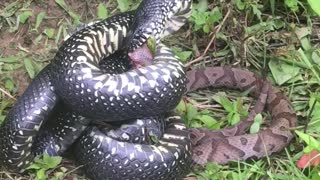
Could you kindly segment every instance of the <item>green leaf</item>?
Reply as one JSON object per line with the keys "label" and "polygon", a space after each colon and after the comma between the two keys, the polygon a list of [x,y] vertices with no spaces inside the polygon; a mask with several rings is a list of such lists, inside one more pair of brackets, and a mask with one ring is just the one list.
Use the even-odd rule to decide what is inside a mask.
{"label": "green leaf", "polygon": [[196,31],[202,28],[202,26],[206,23],[206,19],[207,17],[206,12],[200,12],[196,10],[193,10],[192,13],[191,18],[190,18],[193,23],[194,23],[194,27]]}
{"label": "green leaf", "polygon": [[35,29],[39,29],[38,28],[43,20],[46,16],[46,13],[45,12],[41,12],[37,15],[36,20]]}
{"label": "green leaf", "polygon": [[208,8],[208,1],[206,0],[199,0],[197,4],[194,4],[193,10],[194,9],[200,12],[205,12]]}
{"label": "green leaf", "polygon": [[[311,120],[310,122],[316,121],[316,120],[320,119],[320,99],[319,101],[320,94],[318,93],[312,93],[310,96],[309,104],[308,102],[309,108],[308,112],[309,114],[312,109],[311,116]],[[311,110],[312,106],[314,106],[313,110],[312,108]]]}
{"label": "green leaf", "polygon": [[211,30],[209,25],[207,24],[206,23],[203,27],[203,32],[207,33],[211,32],[209,31]]}
{"label": "green leaf", "polygon": [[228,121],[230,125],[234,125],[238,123],[239,121],[240,123],[241,117],[240,119],[240,114],[236,113],[229,113],[227,117],[228,117]]}
{"label": "green leaf", "polygon": [[[222,15],[220,11],[219,7],[215,7],[210,11],[203,11],[203,9],[201,8],[193,8],[190,20],[194,25],[194,29],[197,31],[201,29],[206,33],[209,33],[213,27],[214,23],[218,22],[221,18],[222,20]],[[204,9],[208,9],[207,5],[206,6]]]}
{"label": "green leaf", "polygon": [[270,0],[270,4],[272,15],[275,16],[275,0]]}
{"label": "green leaf", "polygon": [[[309,146],[310,146],[310,149],[308,150],[313,149],[318,149],[316,150],[320,151],[320,142],[313,137],[307,134],[297,130],[295,130],[295,132],[300,138],[301,139]],[[310,152],[305,152],[308,153]]]}
{"label": "green leaf", "polygon": [[159,141],[160,140],[158,136],[150,134],[148,135],[149,139],[149,142],[153,144],[157,144]]}
{"label": "green leaf", "polygon": [[5,85],[4,83],[5,88],[11,92],[15,90],[15,85],[12,79],[11,78],[7,78],[5,81]]}
{"label": "green leaf", "polygon": [[222,14],[219,8],[220,7],[216,7],[213,9],[208,13],[207,22],[209,25],[212,25],[222,19]]}
{"label": "green leaf", "polygon": [[247,116],[248,114],[248,112],[244,105],[242,100],[241,98],[237,98],[236,104],[235,102],[234,105],[234,109],[235,109],[237,113],[239,113],[240,116]]}
{"label": "green leaf", "polygon": [[35,69],[32,63],[32,60],[28,58],[27,57],[24,61],[24,64],[26,69],[28,73],[30,78],[33,79],[35,76]]}
{"label": "green leaf", "polygon": [[108,17],[108,13],[109,14],[107,9],[104,3],[99,3],[98,7],[97,8],[97,15],[99,19],[106,19]]}
{"label": "green leaf", "polygon": [[219,122],[212,117],[208,115],[199,115],[195,118],[197,119],[204,123],[205,125],[208,129],[213,129],[218,123]]}
{"label": "green leaf", "polygon": [[55,0],[56,3],[60,6],[73,18],[76,25],[80,24],[80,16],[76,13],[68,6],[67,5],[64,0]]}
{"label": "green leaf", "polygon": [[18,16],[19,20],[20,23],[24,24],[31,15],[32,17],[32,11],[25,11]]}
{"label": "green leaf", "polygon": [[300,41],[304,50],[308,50],[311,49],[311,44],[308,37],[311,33],[311,28],[307,27],[303,27],[301,28],[297,28],[295,29],[295,33]]}
{"label": "green leaf", "polygon": [[198,114],[197,108],[190,104],[187,104],[187,120],[190,121],[195,118]]}
{"label": "green leaf", "polygon": [[251,125],[250,129],[250,133],[253,134],[259,132],[262,122],[262,116],[261,114],[257,114],[254,119],[254,123]]}
{"label": "green leaf", "polygon": [[15,63],[19,61],[21,57],[15,56],[9,56],[11,57],[4,58],[0,58],[0,62],[11,63]]}
{"label": "green leaf", "polygon": [[0,113],[0,122],[1,124],[4,120],[6,116],[5,115],[1,115]]}
{"label": "green leaf", "polygon": [[318,168],[313,168],[310,173],[311,175],[311,180],[319,180],[320,178],[320,176]]}
{"label": "green leaf", "polygon": [[312,68],[312,64],[309,59],[306,55],[304,51],[300,48],[299,47],[298,51],[300,55],[301,56],[303,61],[308,68]]}
{"label": "green leaf", "polygon": [[305,37],[301,39],[300,40],[301,44],[304,50],[310,50],[312,48],[311,41],[310,43],[309,38]]}
{"label": "green leaf", "polygon": [[65,24],[61,24],[59,27],[58,32],[56,34],[55,39],[55,43],[58,44],[61,37],[62,38],[66,36],[64,35],[69,33],[66,32],[66,28],[67,29]]}
{"label": "green leaf", "polygon": [[45,169],[39,169],[38,171],[37,169],[36,176],[36,180],[46,180],[47,178],[45,173]]}
{"label": "green leaf", "polygon": [[225,97],[224,96],[220,96],[220,102],[219,102],[227,112],[234,112],[234,107],[231,101]]}
{"label": "green leaf", "polygon": [[117,8],[121,11],[119,12],[124,12],[128,10],[129,10],[129,5],[131,4],[127,1],[129,0],[117,0],[118,5]]}
{"label": "green leaf", "polygon": [[261,16],[262,12],[259,10],[258,5],[252,4],[251,5],[253,13],[254,14],[258,17],[258,18],[262,23],[262,19]]}
{"label": "green leaf", "polygon": [[278,62],[280,61],[271,60],[268,65],[274,78],[278,85],[282,85],[283,84],[289,80],[293,78],[297,75],[298,75],[301,69],[298,67],[290,65],[286,63]]}
{"label": "green leaf", "polygon": [[298,50],[298,52],[300,55],[303,61],[308,68],[311,69],[311,70],[316,78],[317,78],[317,79],[320,83],[320,78],[319,74],[315,69],[312,64],[310,60],[305,53],[300,47]]}
{"label": "green leaf", "polygon": [[195,20],[194,20],[197,25],[201,25],[206,23],[207,14],[205,13],[200,12],[196,11],[195,10],[195,15],[194,16]]}
{"label": "green leaf", "polygon": [[44,33],[48,38],[53,39],[54,35],[55,29],[51,28],[45,28]]}
{"label": "green leaf", "polygon": [[154,53],[155,55],[156,49],[156,45],[155,38],[152,36],[148,38],[147,43],[147,47],[149,48],[153,55]]}
{"label": "green leaf", "polygon": [[314,63],[319,64],[320,64],[320,49],[319,49],[317,50],[316,50],[312,52],[312,56],[311,57]]}
{"label": "green leaf", "polygon": [[285,0],[285,4],[293,11],[294,11],[294,12],[298,10],[298,0]]}
{"label": "green leaf", "polygon": [[[0,11],[0,16],[4,17],[5,18],[11,17],[20,7],[21,9],[21,5],[22,5],[20,1],[14,1],[16,2],[12,2],[12,3],[5,6],[5,8]],[[8,2],[10,2],[9,0]]]}
{"label": "green leaf", "polygon": [[28,169],[32,169],[37,170],[43,168],[38,164],[32,163],[34,164],[32,164],[28,167],[26,168]]}
{"label": "green leaf", "polygon": [[318,0],[308,0],[308,2],[310,6],[315,12],[316,13],[317,13],[319,17],[320,15],[320,1]]}
{"label": "green leaf", "polygon": [[295,30],[295,34],[297,35],[298,39],[301,39],[311,34],[312,33],[312,29],[309,27],[300,27],[302,28],[297,27]]}
{"label": "green leaf", "polygon": [[181,100],[178,105],[175,109],[179,114],[185,114],[187,111],[187,107],[186,103],[182,100]]}
{"label": "green leaf", "polygon": [[188,60],[191,56],[192,55],[192,51],[181,51],[181,49],[177,48],[173,48],[173,53],[177,56],[178,56],[181,61],[184,62]]}
{"label": "green leaf", "polygon": [[235,0],[237,8],[240,10],[244,10],[246,5],[242,0]]}
{"label": "green leaf", "polygon": [[61,163],[62,159],[62,157],[58,156],[54,156],[50,157],[48,154],[44,153],[43,157],[43,161],[50,169],[55,168]]}

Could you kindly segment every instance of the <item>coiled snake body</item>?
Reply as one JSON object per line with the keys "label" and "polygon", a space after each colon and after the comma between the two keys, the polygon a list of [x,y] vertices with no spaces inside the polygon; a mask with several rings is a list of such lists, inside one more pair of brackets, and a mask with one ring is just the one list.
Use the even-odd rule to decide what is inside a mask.
{"label": "coiled snake body", "polygon": [[[12,171],[22,172],[32,162],[35,155],[45,152],[51,155],[60,155],[76,141],[74,154],[78,163],[84,165],[84,170],[91,179],[180,179],[190,170],[191,160],[199,164],[211,161],[226,163],[232,160],[242,160],[254,157],[261,157],[280,150],[287,145],[292,138],[292,134],[284,129],[295,125],[296,118],[290,104],[279,91],[250,72],[223,67],[209,68],[185,72],[184,67],[168,48],[159,43],[160,38],[180,28],[190,13],[191,0],[160,0],[152,1],[144,0],[136,11],[120,14],[81,29],[68,38],[61,46],[52,63],[45,67],[33,81],[8,114],[0,129],[0,161],[1,165]],[[241,90],[252,89],[252,94],[260,97],[254,109],[247,120],[236,126],[216,132],[203,129],[187,129],[178,116],[166,116],[164,122],[158,121],[159,116],[172,110],[178,103],[186,90],[192,90],[209,86],[232,88]],[[157,45],[152,65],[130,70],[131,64],[117,56],[118,60],[110,60],[119,50],[129,52],[139,49],[151,35],[155,38]],[[254,115],[262,111],[266,103],[273,118],[271,127],[256,134],[243,134],[252,122]],[[105,130],[90,124],[116,121],[119,122],[139,118],[125,128],[129,130]],[[156,135],[160,139],[153,145],[148,145],[145,135]],[[166,126],[164,133],[157,129]]]}

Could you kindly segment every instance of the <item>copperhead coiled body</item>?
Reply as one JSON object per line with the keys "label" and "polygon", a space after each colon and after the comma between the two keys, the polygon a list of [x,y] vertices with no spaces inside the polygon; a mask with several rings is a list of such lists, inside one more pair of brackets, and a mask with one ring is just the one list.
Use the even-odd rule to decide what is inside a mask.
{"label": "copperhead coiled body", "polygon": [[[194,144],[193,155],[193,160],[200,165],[209,162],[216,162],[222,164],[228,163],[231,160],[245,160],[251,158],[261,158],[274,152],[278,152],[288,145],[294,135],[288,129],[296,126],[297,117],[288,99],[282,94],[278,88],[274,87],[268,82],[256,76],[254,73],[240,69],[225,67],[210,67],[203,69],[187,71],[189,82],[187,86],[188,90],[193,90],[209,86],[217,88],[227,87],[231,89],[246,90],[253,88],[251,92],[253,96],[259,97],[255,108],[251,111],[247,120],[233,127],[220,131],[210,131],[203,129],[190,129],[191,133],[191,138]],[[253,122],[254,116],[263,110],[265,103],[272,119],[270,127],[263,130],[256,134],[244,134],[246,129],[248,129]]]}
{"label": "copperhead coiled body", "polygon": [[[101,39],[106,40],[107,34],[102,31],[108,29],[112,37],[122,33],[121,38],[125,37],[126,32],[132,24],[133,14],[129,13],[124,15],[114,16],[107,21],[90,26],[72,36],[70,41],[66,41],[59,51],[53,64],[46,67],[34,81],[33,84],[9,114],[7,120],[1,127],[1,134],[8,138],[0,138],[2,147],[6,153],[0,153],[0,159],[6,166],[15,170],[20,170],[27,166],[32,160],[33,156],[31,149],[33,139],[43,122],[43,118],[48,116],[50,110],[54,108],[60,98],[70,107],[71,114],[64,114],[75,120],[71,124],[77,123],[81,130],[87,126],[89,122],[84,120],[83,115],[92,118],[101,118],[108,114],[107,122],[114,118],[121,120],[132,116],[141,117],[146,114],[155,115],[159,111],[147,111],[143,108],[137,109],[141,114],[133,111],[122,116],[118,116],[122,110],[120,103],[116,106],[112,105],[111,99],[115,99],[121,102],[134,102],[126,100],[127,96],[115,97],[97,93],[101,101],[107,103],[109,108],[106,114],[102,105],[94,106],[96,102],[96,89],[105,87],[114,94],[120,94],[119,90],[109,85],[113,83],[111,79],[116,77],[123,80],[125,78],[138,76],[150,76],[161,88],[166,81],[170,89],[167,99],[172,99],[172,93],[183,93],[185,84],[185,73],[182,65],[174,57],[170,50],[162,46],[158,46],[157,65],[135,70],[131,76],[107,76],[100,73],[94,62],[104,57],[98,54],[107,49],[107,55],[115,52],[120,44],[115,43],[123,40],[110,40],[109,44],[96,44],[106,41],[100,41]],[[250,122],[246,122],[228,130],[224,130],[217,132],[210,132],[205,130],[191,129],[191,139],[195,146],[193,152],[193,161],[200,164],[210,161],[224,163],[234,160],[241,160],[253,157],[260,157],[281,150],[292,139],[292,134],[288,131],[282,131],[283,128],[295,126],[295,116],[289,102],[275,89],[268,84],[262,86],[260,79],[255,77],[252,73],[235,69],[217,67],[203,70],[189,71],[187,75],[189,82],[187,86],[189,90],[197,89],[208,86],[245,89],[256,85],[255,94],[261,93],[261,102],[267,97],[267,104],[274,119],[270,129],[265,130],[255,135],[243,135],[245,127],[249,126]],[[149,146],[131,145],[124,145],[118,148],[121,153],[121,148],[139,152],[132,155],[134,160],[141,159],[148,162],[131,163],[130,172],[120,172],[132,156],[121,158],[122,154],[114,154],[118,149],[109,146],[104,147],[109,151],[107,156],[102,150],[101,154],[94,146],[87,146],[86,142],[89,141],[98,147],[103,146],[102,142],[116,142],[105,137],[93,127],[86,131],[87,135],[79,139],[77,147],[85,149],[78,155],[79,160],[81,156],[85,157],[82,162],[101,156],[107,159],[108,155],[112,157],[111,161],[121,164],[108,171],[109,162],[104,162],[103,166],[93,165],[98,161],[86,163],[86,167],[91,167],[90,176],[94,178],[102,178],[114,173],[114,178],[126,177],[135,178],[176,179],[185,175],[190,165],[190,144],[187,131],[182,123],[175,118],[167,118],[173,126],[167,130],[162,143],[154,149]],[[177,103],[181,95],[174,96],[175,101],[161,101],[151,104],[145,103],[144,107],[153,109],[166,105],[161,111],[165,112],[173,108]],[[28,105],[22,105],[28,101],[28,95],[39,92],[41,101]],[[150,86],[154,90],[148,93],[161,95],[150,79],[144,86],[134,85],[138,87]],[[128,47],[134,49],[136,44],[140,45],[144,42],[134,36],[131,42],[136,42]],[[89,101],[84,103],[74,100],[78,98],[83,99],[82,95],[85,90]],[[140,174],[142,165],[150,169],[150,174]],[[15,116],[19,111],[32,112],[34,116],[25,115]],[[71,96],[74,91],[73,87],[79,90],[76,97]],[[186,5],[181,8],[179,12],[183,12],[191,6]],[[163,79],[160,75],[168,75],[170,80]],[[166,69],[164,62],[169,62],[169,69]],[[87,79],[83,85],[76,82]],[[282,110],[274,109],[275,105],[280,106]],[[257,106],[256,114],[263,107]],[[261,147],[266,144],[267,153]],[[149,95],[146,93],[139,97],[143,98]],[[149,31],[144,40],[153,32]],[[78,75],[66,78],[73,73]],[[134,100],[135,94],[129,94]],[[159,75],[151,74],[152,70]],[[157,158],[163,161],[152,161]],[[147,152],[148,156],[140,155]],[[183,1],[183,3],[190,3],[190,1]],[[89,152],[94,150],[97,154]],[[93,83],[95,88],[90,88]],[[94,173],[104,170],[99,174]],[[126,22],[120,25],[120,21]],[[89,42],[92,46],[86,46]],[[93,48],[93,52],[87,51]],[[214,137],[220,134],[220,138]],[[151,167],[150,162],[155,163]],[[96,79],[92,80],[93,74]],[[62,61],[64,58],[69,61]],[[38,109],[39,105],[43,109]]]}

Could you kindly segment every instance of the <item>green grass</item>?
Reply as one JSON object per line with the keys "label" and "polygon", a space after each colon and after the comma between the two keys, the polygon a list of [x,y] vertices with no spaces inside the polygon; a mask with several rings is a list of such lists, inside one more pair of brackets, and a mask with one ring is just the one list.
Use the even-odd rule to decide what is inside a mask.
{"label": "green grass", "polygon": [[[163,41],[175,50],[174,51],[188,67],[228,65],[248,69],[259,74],[264,70],[269,80],[286,94],[292,103],[298,115],[298,127],[292,130],[298,130],[299,134],[284,151],[256,161],[236,162],[223,166],[211,163],[204,167],[195,167],[193,172],[186,178],[214,179],[320,179],[318,167],[299,170],[295,164],[302,154],[313,149],[320,149],[318,142],[320,135],[320,92],[320,18],[316,16],[320,6],[319,1],[293,0],[278,1],[270,0],[235,0],[230,2],[220,1],[199,0],[195,1],[193,12],[188,24],[171,38],[167,38]],[[51,0],[37,0],[15,1],[0,2],[0,37],[3,41],[0,45],[0,123],[4,119],[10,108],[27,86],[30,81],[53,57],[64,36],[80,24],[105,18],[113,14],[135,8],[139,1],[130,0],[118,1],[104,1],[104,3],[94,0],[75,1]],[[219,129],[236,122],[245,114],[246,110],[254,100],[243,93],[220,89],[215,91],[203,90],[189,95],[188,103],[183,107],[178,108],[186,110],[185,118],[188,125],[195,127],[205,126],[211,129]],[[56,161],[47,160],[39,161],[28,176],[23,176],[0,171],[0,179],[31,179],[47,177],[48,179],[77,177],[79,179],[83,178],[77,168],[68,161],[64,160],[56,167]],[[227,95],[228,99],[221,99],[221,95]]]}

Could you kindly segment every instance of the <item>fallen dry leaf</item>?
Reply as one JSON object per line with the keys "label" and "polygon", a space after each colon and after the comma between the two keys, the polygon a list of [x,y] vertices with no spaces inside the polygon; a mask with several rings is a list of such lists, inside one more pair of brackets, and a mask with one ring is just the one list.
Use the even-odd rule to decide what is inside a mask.
{"label": "fallen dry leaf", "polygon": [[296,164],[299,169],[301,169],[312,166],[316,166],[320,164],[320,153],[316,150],[314,150],[309,153],[305,154],[298,160]]}

